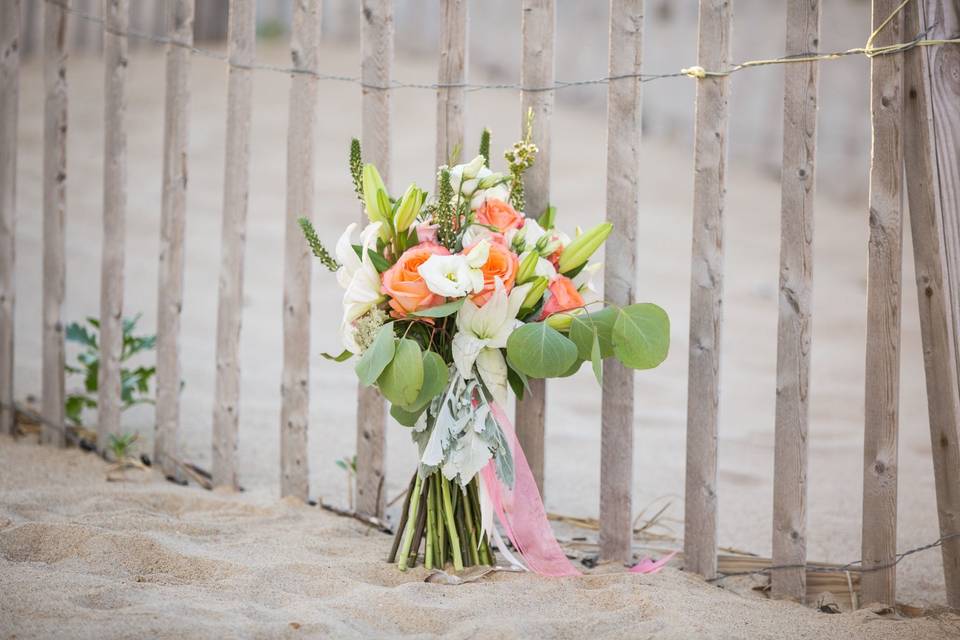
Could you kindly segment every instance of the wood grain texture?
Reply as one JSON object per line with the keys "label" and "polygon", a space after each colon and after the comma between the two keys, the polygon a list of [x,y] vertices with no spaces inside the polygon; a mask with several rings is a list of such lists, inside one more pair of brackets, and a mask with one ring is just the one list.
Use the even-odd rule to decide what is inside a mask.
{"label": "wood grain texture", "polygon": [[[363,0],[361,39],[361,76],[364,84],[362,96],[362,141],[365,162],[375,163],[389,191],[391,123],[391,92],[388,88],[392,73],[394,28],[392,0]],[[384,488],[386,447],[385,437],[386,406],[382,397],[375,388],[358,385],[357,438],[357,512],[380,517],[384,512],[385,498]],[[366,216],[362,214],[361,224],[367,224]]]}
{"label": "wood grain texture", "polygon": [[[308,429],[309,425],[310,315],[311,254],[297,221],[301,217],[313,218],[315,183],[315,141],[318,99],[318,79],[306,74],[291,74],[287,151],[287,189],[283,317],[283,369],[281,387],[281,496],[293,496],[306,502],[309,496]],[[299,0],[294,5],[290,47],[293,68],[318,72],[322,0]]]}
{"label": "wood grain texture", "polygon": [[[555,80],[555,57],[554,53],[556,24],[555,0],[522,0],[522,44],[521,83],[523,87],[534,89],[552,86]],[[523,90],[521,94],[521,131],[525,129],[528,111],[532,110],[534,115],[532,140],[539,150],[534,165],[523,175],[527,215],[536,218],[543,214],[550,201],[551,123],[555,91],[535,91]],[[545,443],[546,383],[541,380],[530,380],[529,392],[516,405],[516,425],[519,442],[525,453],[540,492],[545,498],[544,475]]]}
{"label": "wood grain texture", "polygon": [[[773,516],[773,565],[805,565],[806,559],[808,417],[813,263],[813,220],[819,63],[799,63],[785,66],[783,137],[780,266]],[[817,51],[819,42],[820,0],[787,0],[786,55]],[[772,596],[804,602],[806,597],[806,571],[802,568],[774,571],[771,576]]]}
{"label": "wood grain texture", "polygon": [[[946,242],[946,217],[954,227],[960,223],[960,210],[957,156],[960,152],[960,71],[960,55],[944,55],[947,46],[907,52],[904,57],[904,150],[924,358],[931,440],[940,532],[942,536],[960,531],[960,361],[957,348],[957,337],[960,330],[960,312],[952,312],[951,305],[960,296],[956,287],[948,287],[948,257],[960,258],[960,242],[954,242],[949,257]],[[960,29],[960,9],[954,4],[934,0],[909,7],[905,14],[904,32],[908,34],[925,32],[932,26],[931,38],[941,38]],[[941,548],[948,605],[960,610],[960,539],[944,541]],[[933,96],[935,92],[940,96],[935,109]]]}
{"label": "wood grain texture", "polygon": [[[684,553],[686,570],[711,578],[716,572],[717,524],[717,446],[720,385],[719,374],[723,296],[723,224],[728,125],[729,77],[710,77],[697,81],[694,145],[694,199],[691,286],[685,500]],[[699,7],[698,65],[708,69],[726,68],[730,64],[731,46],[732,1],[728,0],[701,0]]]}
{"label": "wood grain texture", "polygon": [[[465,84],[468,53],[468,0],[440,0],[440,40],[438,84]],[[454,150],[460,150],[460,157],[465,160],[469,159],[463,155],[466,99],[466,90],[460,86],[437,89],[437,127],[436,162],[437,166],[452,163]]]}
{"label": "wood grain texture", "polygon": [[249,148],[252,99],[252,71],[244,66],[254,63],[255,45],[255,0],[230,0],[228,51],[230,66],[228,82],[223,220],[217,327],[216,376],[213,422],[213,456],[212,473],[214,486],[237,488],[237,445],[241,375],[239,358],[243,292],[244,255],[249,183]]}
{"label": "wood grain texture", "polygon": [[[866,354],[865,427],[862,538],[862,556],[864,569],[894,562],[896,551],[896,538],[900,340],[901,309],[903,161],[902,136],[902,55],[871,58],[871,120],[873,135],[870,174],[867,323]],[[894,604],[896,569],[890,568],[865,573],[862,578],[862,602]],[[876,38],[875,46],[900,42],[902,35],[902,14],[898,14]],[[897,8],[900,0],[874,0],[872,7],[874,29]]]}
{"label": "wood grain texture", "polygon": [[[609,303],[625,306],[635,302],[638,218],[640,192],[641,82],[638,76],[611,81],[608,86],[607,103],[607,150],[606,217],[616,228],[605,245],[604,297]],[[634,395],[634,372],[610,357],[603,363],[600,498],[599,512],[601,557],[619,562],[630,562],[632,558],[632,518]],[[609,34],[609,76],[638,74],[642,71],[643,0],[611,0]]]}
{"label": "wood grain texture", "polygon": [[[189,82],[190,54],[185,47],[168,45],[166,53],[166,91],[164,111],[164,150],[161,207],[161,224],[158,276],[157,359],[156,382],[157,386],[156,427],[153,457],[165,476],[180,479],[178,436],[179,431],[181,366],[179,338],[183,299],[186,217],[186,201],[188,181]],[[194,0],[176,0],[168,5],[169,16],[167,33],[170,38],[187,45],[193,43]]]}
{"label": "wood grain texture", "polygon": [[10,0],[0,4],[0,434],[12,434],[15,424],[15,414],[12,407],[14,399],[14,343],[15,271],[17,140],[18,127],[21,0]]}
{"label": "wood grain texture", "polygon": [[119,34],[126,31],[129,23],[129,0],[104,0],[104,116],[103,235],[101,267],[100,312],[100,364],[98,374],[98,407],[97,448],[103,454],[109,450],[110,437],[122,434],[121,364],[123,345],[123,298],[127,172],[126,103],[127,37]]}
{"label": "wood grain texture", "polygon": [[[65,350],[62,311],[65,293],[65,232],[67,164],[67,55],[66,48],[67,14],[61,7],[51,3],[45,3],[43,24],[44,40],[44,83],[45,91],[44,114],[43,187],[43,301],[42,305],[43,327],[42,362],[42,414],[47,424],[64,425],[64,378]],[[66,444],[65,433],[45,424],[42,433],[42,441],[62,446]]]}

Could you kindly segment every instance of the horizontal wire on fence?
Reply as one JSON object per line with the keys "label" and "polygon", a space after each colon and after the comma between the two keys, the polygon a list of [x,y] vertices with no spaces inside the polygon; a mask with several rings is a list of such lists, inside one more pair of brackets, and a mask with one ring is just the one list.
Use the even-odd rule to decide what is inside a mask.
{"label": "horizontal wire on fence", "polygon": [[367,89],[383,90],[396,89],[418,89],[435,91],[442,89],[462,89],[469,92],[484,90],[513,90],[529,92],[553,91],[576,87],[608,84],[613,81],[628,79],[638,79],[643,83],[670,78],[687,77],[697,79],[728,76],[745,69],[793,63],[830,61],[854,55],[870,58],[902,53],[918,47],[953,44],[960,44],[960,38],[928,40],[924,38],[934,26],[909,41],[878,47],[872,46],[876,37],[911,0],[904,0],[871,34],[864,46],[826,53],[806,52],[777,58],[754,60],[736,64],[726,70],[708,70],[698,66],[684,68],[677,72],[656,74],[618,74],[589,79],[569,81],[559,80],[548,86],[532,87],[516,83],[420,83],[392,80],[387,84],[368,83],[355,76],[324,73],[302,68],[259,63],[249,64],[234,61],[225,53],[200,47],[165,36],[131,29],[121,31],[110,28],[100,16],[69,7],[63,0],[44,0],[69,14],[104,27],[104,31],[120,37],[131,37],[156,43],[183,48],[196,55],[222,61],[235,68],[280,73],[286,75],[298,74],[311,76],[320,80],[352,83]]}

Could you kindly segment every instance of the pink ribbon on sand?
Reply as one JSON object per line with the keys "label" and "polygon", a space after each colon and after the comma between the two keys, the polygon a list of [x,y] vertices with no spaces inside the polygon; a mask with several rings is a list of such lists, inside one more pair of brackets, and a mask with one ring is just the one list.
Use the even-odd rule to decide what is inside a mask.
{"label": "pink ribbon on sand", "polygon": [[556,577],[581,575],[564,554],[553,534],[534,477],[519,443],[513,426],[506,414],[496,403],[490,403],[491,412],[503,431],[513,454],[515,483],[512,490],[503,484],[496,475],[492,459],[481,472],[481,476],[496,513],[510,540],[532,571],[540,575]]}

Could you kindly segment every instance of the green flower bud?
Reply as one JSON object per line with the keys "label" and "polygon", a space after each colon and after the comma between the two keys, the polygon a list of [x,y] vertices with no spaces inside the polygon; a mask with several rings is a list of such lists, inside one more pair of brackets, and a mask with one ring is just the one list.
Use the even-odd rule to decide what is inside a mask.
{"label": "green flower bud", "polygon": [[572,323],[573,314],[569,312],[562,312],[560,313],[556,313],[548,317],[545,321],[547,325],[556,330],[562,332],[568,331]]}
{"label": "green flower bud", "polygon": [[529,251],[522,255],[516,278],[516,284],[521,285],[527,283],[536,277],[535,271],[539,258],[539,254],[534,251]]}
{"label": "green flower bud", "polygon": [[606,240],[613,228],[612,223],[604,222],[575,238],[565,249],[560,256],[557,270],[562,274],[570,272],[586,263],[587,261]]}
{"label": "green flower bud", "polygon": [[[529,290],[526,295],[520,309],[518,316],[523,316],[531,312],[536,307],[547,288],[549,281],[545,276],[538,276],[533,280]],[[537,256],[533,252],[532,255]]]}
{"label": "green flower bud", "polygon": [[407,230],[417,218],[423,203],[425,193],[417,188],[416,184],[411,184],[406,191],[401,199],[400,203],[394,216],[394,227],[397,232],[402,232]]}
{"label": "green flower bud", "polygon": [[371,164],[365,164],[363,168],[362,177],[365,209],[371,222],[382,222],[386,227],[390,227],[391,219],[391,209],[385,185],[375,166]]}

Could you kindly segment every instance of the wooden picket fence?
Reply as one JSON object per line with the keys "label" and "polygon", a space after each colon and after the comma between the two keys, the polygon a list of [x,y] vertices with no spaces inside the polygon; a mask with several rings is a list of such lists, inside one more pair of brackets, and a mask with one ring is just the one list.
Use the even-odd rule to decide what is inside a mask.
{"label": "wooden picket fence", "polygon": [[[895,600],[897,447],[904,168],[910,205],[941,535],[960,532],[960,335],[960,112],[954,86],[959,57],[944,55],[945,47],[928,47],[871,59],[873,143],[871,162],[868,319],[863,517],[863,602]],[[818,90],[818,62],[785,64],[780,283],[775,450],[773,562],[772,587],[775,596],[803,600],[806,590],[807,437],[811,332],[812,241]],[[697,79],[684,549],[685,568],[710,578],[717,574],[717,454],[721,328],[723,323],[723,227],[730,76],[709,76]],[[291,74],[283,322],[284,343],[281,432],[281,494],[307,500],[309,491],[306,446],[308,434],[311,258],[295,219],[314,208],[314,132],[317,122],[321,0],[296,1],[289,46],[298,72]],[[228,99],[212,454],[213,484],[236,488],[240,375],[239,345],[249,176],[252,68],[255,62],[255,0],[229,0]],[[178,476],[180,313],[183,297],[189,79],[195,0],[169,0],[158,298],[157,414],[155,460],[168,476]],[[70,0],[45,0],[43,45],[45,88],[43,184],[43,338],[42,413],[48,426],[64,423],[64,328],[67,107],[66,29]],[[610,0],[607,210],[618,231],[609,239],[604,286],[607,300],[625,305],[635,299],[639,185],[643,0]],[[105,140],[101,339],[98,444],[120,432],[120,347],[123,304],[126,197],[125,85],[129,0],[104,0]],[[0,2],[0,416],[0,432],[13,430],[13,336],[16,148],[21,0]],[[612,361],[604,363],[601,442],[600,541],[604,558],[631,560],[634,408],[632,372]],[[554,96],[555,0],[522,0],[522,89],[518,117],[534,110],[533,138],[541,153],[525,182],[529,214],[539,214],[550,201],[551,127]],[[362,139],[366,156],[389,182],[393,29],[391,0],[362,0]],[[441,0],[436,159],[441,164],[463,143],[468,21],[468,0]],[[385,404],[375,390],[360,387],[357,420],[358,512],[380,516],[384,510]],[[873,0],[874,27],[896,14],[873,44],[879,46],[916,37],[947,38],[960,33],[960,6],[947,0],[917,0],[898,10],[899,0]],[[698,64],[709,71],[731,66],[731,0],[700,0]],[[528,398],[517,404],[516,419],[521,442],[539,485],[543,489],[546,384],[534,381]],[[787,55],[818,50],[820,0],[787,0]],[[942,543],[948,602],[960,608],[960,537]],[[46,426],[43,441],[64,445],[64,432]]]}

